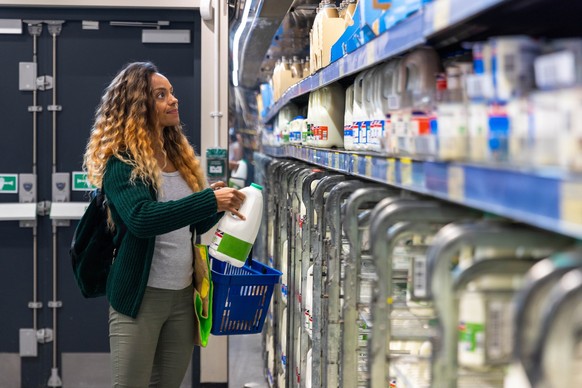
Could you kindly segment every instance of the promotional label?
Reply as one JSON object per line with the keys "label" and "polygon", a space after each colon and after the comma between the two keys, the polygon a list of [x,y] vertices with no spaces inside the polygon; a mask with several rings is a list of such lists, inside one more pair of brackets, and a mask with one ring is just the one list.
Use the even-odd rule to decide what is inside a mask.
{"label": "promotional label", "polygon": [[481,351],[484,347],[484,338],[485,328],[484,324],[479,323],[461,322],[458,329],[459,331],[459,345],[463,347],[464,350],[470,352],[474,352],[480,349]]}
{"label": "promotional label", "polygon": [[252,248],[252,244],[225,233],[221,230],[217,229],[213,240],[210,247],[211,249],[240,261],[245,262]]}

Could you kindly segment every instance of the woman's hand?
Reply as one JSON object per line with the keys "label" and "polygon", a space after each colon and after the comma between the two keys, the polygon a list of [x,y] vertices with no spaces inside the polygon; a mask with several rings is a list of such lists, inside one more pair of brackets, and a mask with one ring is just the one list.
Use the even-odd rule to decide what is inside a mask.
{"label": "woman's hand", "polygon": [[211,189],[216,190],[220,189],[221,188],[227,187],[227,185],[222,181],[217,181],[219,182],[212,183],[210,186]]}
{"label": "woman's hand", "polygon": [[218,211],[229,211],[244,221],[246,218],[242,214],[238,212],[245,198],[245,195],[238,190],[232,188],[224,187],[224,186],[215,190],[214,193],[217,201]]}

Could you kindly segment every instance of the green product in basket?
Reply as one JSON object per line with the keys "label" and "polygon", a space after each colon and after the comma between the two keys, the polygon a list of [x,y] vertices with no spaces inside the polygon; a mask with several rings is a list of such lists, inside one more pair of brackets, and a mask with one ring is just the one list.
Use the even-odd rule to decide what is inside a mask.
{"label": "green product in basket", "polygon": [[212,326],[212,311],[213,289],[208,251],[206,245],[196,244],[194,248],[195,253],[194,272],[194,304],[196,317],[198,321],[198,328],[195,334],[195,343],[203,347],[207,345]]}

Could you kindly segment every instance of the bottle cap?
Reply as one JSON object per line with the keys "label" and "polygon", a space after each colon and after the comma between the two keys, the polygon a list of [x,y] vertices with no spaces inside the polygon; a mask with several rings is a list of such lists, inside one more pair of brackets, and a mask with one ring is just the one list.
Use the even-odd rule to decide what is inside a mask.
{"label": "bottle cap", "polygon": [[263,189],[263,187],[262,186],[255,183],[253,183],[252,182],[251,187],[253,187],[257,189],[262,191]]}

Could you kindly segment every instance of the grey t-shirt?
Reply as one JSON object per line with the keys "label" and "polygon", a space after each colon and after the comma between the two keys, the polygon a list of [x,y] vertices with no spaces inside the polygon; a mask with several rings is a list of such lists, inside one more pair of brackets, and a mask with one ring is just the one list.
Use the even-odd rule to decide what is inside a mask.
{"label": "grey t-shirt", "polygon": [[[156,236],[155,248],[147,286],[158,288],[175,290],[179,290],[187,287],[192,283],[193,265],[193,254],[191,241],[192,237],[189,226],[187,226],[168,233]],[[158,201],[163,202],[180,199],[192,194],[192,191],[178,171],[169,173],[163,172],[162,192],[158,194]]]}

